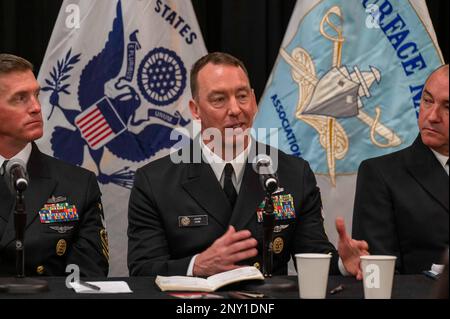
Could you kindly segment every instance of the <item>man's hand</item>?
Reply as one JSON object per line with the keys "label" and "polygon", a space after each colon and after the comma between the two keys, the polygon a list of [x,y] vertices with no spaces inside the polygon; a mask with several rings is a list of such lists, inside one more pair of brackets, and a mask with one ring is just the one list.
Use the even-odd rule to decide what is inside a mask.
{"label": "man's hand", "polygon": [[258,253],[256,248],[257,246],[257,241],[251,237],[250,231],[244,230],[237,232],[233,226],[230,226],[227,232],[223,236],[219,238],[206,250],[196,257],[193,269],[193,276],[206,277],[219,273],[235,269],[241,267],[235,264],[248,258],[255,257]]}
{"label": "man's hand", "polygon": [[336,228],[339,235],[338,250],[340,256],[346,270],[353,275],[359,280],[363,280],[363,275],[360,266],[360,256],[369,255],[368,249],[369,249],[368,245],[366,241],[359,241],[353,239],[347,234],[344,221],[344,219],[339,217],[336,220]]}

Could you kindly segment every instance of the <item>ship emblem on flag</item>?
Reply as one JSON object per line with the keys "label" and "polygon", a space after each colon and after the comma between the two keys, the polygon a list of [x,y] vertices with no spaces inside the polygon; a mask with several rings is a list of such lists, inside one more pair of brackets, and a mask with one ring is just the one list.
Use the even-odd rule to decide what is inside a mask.
{"label": "ship emblem on flag", "polygon": [[[311,7],[299,2],[285,40],[281,47],[278,59],[260,104],[260,110],[254,122],[255,129],[275,126],[284,131],[279,142],[279,149],[308,160],[315,174],[328,176],[331,186],[337,186],[337,176],[354,175],[362,160],[398,150],[412,141],[417,135],[417,107],[420,103],[421,88],[429,70],[440,63],[438,51],[429,45],[429,36],[424,27],[417,27],[413,33],[409,30],[399,31],[391,26],[403,17],[404,29],[409,25],[423,26],[409,2],[391,1],[392,17],[379,17],[379,28],[368,27],[367,20],[375,15],[367,6],[368,0],[356,5],[352,2],[339,0],[315,1]],[[416,48],[413,53],[403,54],[410,47]]]}
{"label": "ship emblem on flag", "polygon": [[[394,132],[379,122],[381,110],[378,106],[376,110],[376,120],[364,112],[362,98],[372,98],[370,90],[373,83],[381,81],[381,73],[377,68],[370,66],[371,71],[363,72],[355,65],[353,74],[349,72],[347,67],[342,65],[342,52],[345,39],[343,29],[343,14],[339,6],[333,6],[324,16],[320,24],[320,34],[328,40],[333,42],[332,67],[321,79],[317,79],[314,63],[309,53],[301,47],[295,48],[291,56],[282,48],[280,54],[292,68],[292,78],[299,86],[300,93],[296,117],[313,127],[318,132],[321,145],[325,150],[331,184],[336,185],[336,160],[341,160],[346,156],[350,144],[346,131],[336,120],[340,118],[356,117],[371,128],[370,137],[372,143],[381,148],[395,147],[401,145],[402,141]],[[331,15],[337,16],[340,23],[336,25],[331,22]],[[378,142],[376,136],[378,134],[387,140],[385,144]],[[327,31],[327,27],[334,31],[337,35],[330,35]]]}

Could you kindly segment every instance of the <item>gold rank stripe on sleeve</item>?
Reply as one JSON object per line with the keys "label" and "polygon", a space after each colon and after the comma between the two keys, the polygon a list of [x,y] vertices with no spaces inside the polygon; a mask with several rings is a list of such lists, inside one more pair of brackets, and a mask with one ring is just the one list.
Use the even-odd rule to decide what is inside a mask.
{"label": "gold rank stripe on sleeve", "polygon": [[108,237],[106,229],[101,229],[100,232],[100,237],[102,249],[102,252],[104,256],[108,261],[109,259],[109,252]]}

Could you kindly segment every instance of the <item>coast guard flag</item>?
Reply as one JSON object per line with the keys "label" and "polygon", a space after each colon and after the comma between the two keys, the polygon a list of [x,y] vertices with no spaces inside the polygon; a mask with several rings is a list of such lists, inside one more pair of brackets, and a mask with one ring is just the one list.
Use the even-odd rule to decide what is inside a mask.
{"label": "coast guard flag", "polygon": [[337,242],[337,233],[334,228],[335,217],[344,215],[350,233],[357,171],[362,160],[401,150],[410,145],[418,135],[417,118],[422,90],[426,79],[432,71],[443,63],[427,8],[424,0],[302,0],[297,3],[270,79],[260,103],[260,109],[254,124],[255,128],[279,128],[279,148],[289,154],[302,157],[308,161],[316,175],[323,199],[326,230],[332,242]]}
{"label": "coast guard flag", "polygon": [[147,0],[143,1],[127,0],[64,0],[38,78],[42,88],[41,100],[45,119],[45,134],[38,144],[43,151],[65,161],[90,169],[96,173],[101,187],[106,222],[109,238],[110,276],[127,276],[127,215],[129,195],[136,169],[155,159],[167,154],[178,141],[170,139],[171,132],[176,128],[191,129],[192,121],[188,107],[190,95],[189,71],[193,63],[207,53],[190,0]]}

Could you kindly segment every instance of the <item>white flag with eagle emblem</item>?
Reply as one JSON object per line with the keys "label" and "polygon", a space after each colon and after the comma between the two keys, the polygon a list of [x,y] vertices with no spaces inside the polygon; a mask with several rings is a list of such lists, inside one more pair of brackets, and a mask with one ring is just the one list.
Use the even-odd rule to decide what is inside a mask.
{"label": "white flag with eagle emblem", "polygon": [[41,150],[55,157],[91,170],[97,174],[101,189],[109,240],[110,276],[127,276],[127,222],[128,200],[136,169],[151,161],[167,154],[178,141],[169,139],[173,130],[180,127],[191,129],[192,121],[188,105],[190,94],[189,70],[195,61],[207,53],[191,2],[183,0],[148,0],[144,1],[124,0],[64,0],[49,43],[38,79],[42,87],[41,98],[45,120],[45,135],[38,143]]}

